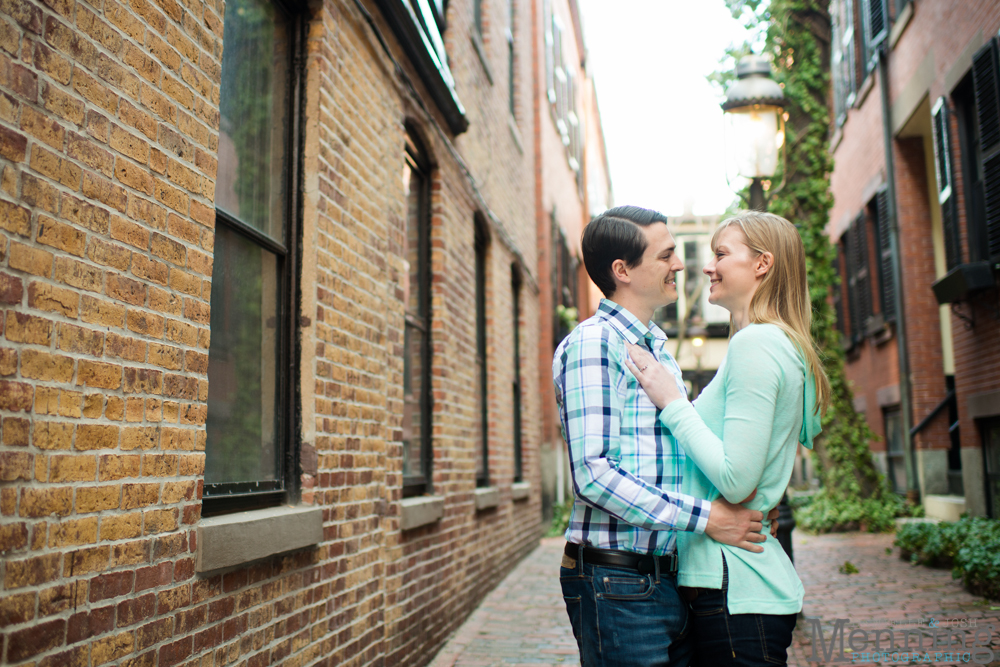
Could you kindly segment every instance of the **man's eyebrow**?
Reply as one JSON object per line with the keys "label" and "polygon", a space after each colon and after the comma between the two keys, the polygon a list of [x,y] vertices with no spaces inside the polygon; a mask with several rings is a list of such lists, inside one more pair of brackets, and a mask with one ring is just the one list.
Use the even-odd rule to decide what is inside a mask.
{"label": "man's eyebrow", "polygon": [[676,244],[675,244],[663,249],[660,254],[660,255],[664,255],[675,251],[676,249]]}

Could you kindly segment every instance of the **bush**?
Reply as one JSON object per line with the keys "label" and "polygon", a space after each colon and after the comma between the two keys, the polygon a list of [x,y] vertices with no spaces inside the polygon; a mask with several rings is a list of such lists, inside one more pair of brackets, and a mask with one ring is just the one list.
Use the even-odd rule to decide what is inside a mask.
{"label": "bush", "polygon": [[557,504],[553,505],[553,518],[549,528],[545,535],[547,537],[556,537],[564,535],[568,526],[573,504],[573,498],[571,497],[561,504]]}
{"label": "bush", "polygon": [[881,498],[837,498],[822,489],[797,509],[795,515],[797,524],[806,530],[820,533],[859,530],[870,532],[888,532],[894,529],[896,517],[912,516],[918,509],[910,506],[900,497],[891,493],[884,494]]}
{"label": "bush", "polygon": [[951,568],[953,577],[963,579],[963,584],[970,592],[992,599],[1000,599],[1000,520],[964,517],[957,522],[908,524],[899,529],[894,545],[901,547],[901,556],[914,562],[934,567]]}

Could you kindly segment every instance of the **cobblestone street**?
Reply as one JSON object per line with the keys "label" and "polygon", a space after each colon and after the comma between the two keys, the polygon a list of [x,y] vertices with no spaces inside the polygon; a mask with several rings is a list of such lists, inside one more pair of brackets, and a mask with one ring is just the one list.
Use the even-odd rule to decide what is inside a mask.
{"label": "cobblestone street", "polygon": [[[810,616],[822,620],[828,649],[834,618],[850,619],[844,633],[845,644],[852,628],[868,629],[874,649],[874,630],[895,627],[898,648],[903,629],[927,628],[933,618],[937,628],[950,628],[966,633],[971,647],[975,630],[994,626],[990,636],[995,653],[1000,647],[1000,604],[967,594],[948,571],[910,565],[900,560],[896,548],[891,552],[893,536],[856,533],[812,536],[796,531],[794,547],[798,569],[806,588],[806,620],[800,619],[789,659],[791,667],[812,667],[826,662],[810,660],[812,653]],[[514,665],[579,665],[579,658],[564,609],[556,575],[563,542],[562,538],[546,538],[487,598],[436,657],[431,667],[496,667]],[[947,665],[960,663],[934,659],[932,650],[928,661],[873,662],[867,664],[924,664]],[[847,560],[859,571],[853,575],[839,573]],[[1000,664],[999,658],[988,664]]]}

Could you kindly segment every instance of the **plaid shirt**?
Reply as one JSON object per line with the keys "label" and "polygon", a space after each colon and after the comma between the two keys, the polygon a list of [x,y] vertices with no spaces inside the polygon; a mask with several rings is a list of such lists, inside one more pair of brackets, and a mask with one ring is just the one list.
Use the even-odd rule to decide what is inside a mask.
{"label": "plaid shirt", "polygon": [[662,555],[675,551],[676,530],[704,533],[711,503],[680,493],[685,455],[668,429],[657,419],[658,411],[624,363],[626,343],[643,344],[674,373],[682,390],[686,394],[678,364],[665,348],[667,337],[655,323],[646,328],[628,311],[608,299],[602,299],[596,315],[579,324],[557,348],[553,362],[553,375],[563,436],[568,444],[576,498],[565,537],[568,541],[603,548]]}

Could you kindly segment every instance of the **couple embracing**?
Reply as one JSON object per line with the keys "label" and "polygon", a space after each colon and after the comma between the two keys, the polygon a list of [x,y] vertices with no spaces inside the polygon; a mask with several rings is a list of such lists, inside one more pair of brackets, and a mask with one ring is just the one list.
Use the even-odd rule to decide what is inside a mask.
{"label": "couple embracing", "polygon": [[703,270],[711,280],[709,301],[730,310],[732,335],[725,361],[693,405],[687,399],[679,365],[666,349],[666,335],[651,320],[656,309],[677,300],[675,277],[683,268],[664,215],[637,206],[612,208],[590,222],[582,236],[582,253],[588,274],[605,296],[594,316],[579,324],[555,351],[553,374],[563,435],[568,444],[575,495],[559,580],[584,667],[719,665],[784,665],[804,590],[778,540],[764,532],[789,481],[799,442],[810,448],[819,429],[820,413],[829,403],[830,387],[810,336],[811,312],[803,246],[795,227],[779,216],[751,211],[723,221],[712,238],[713,257]]}

